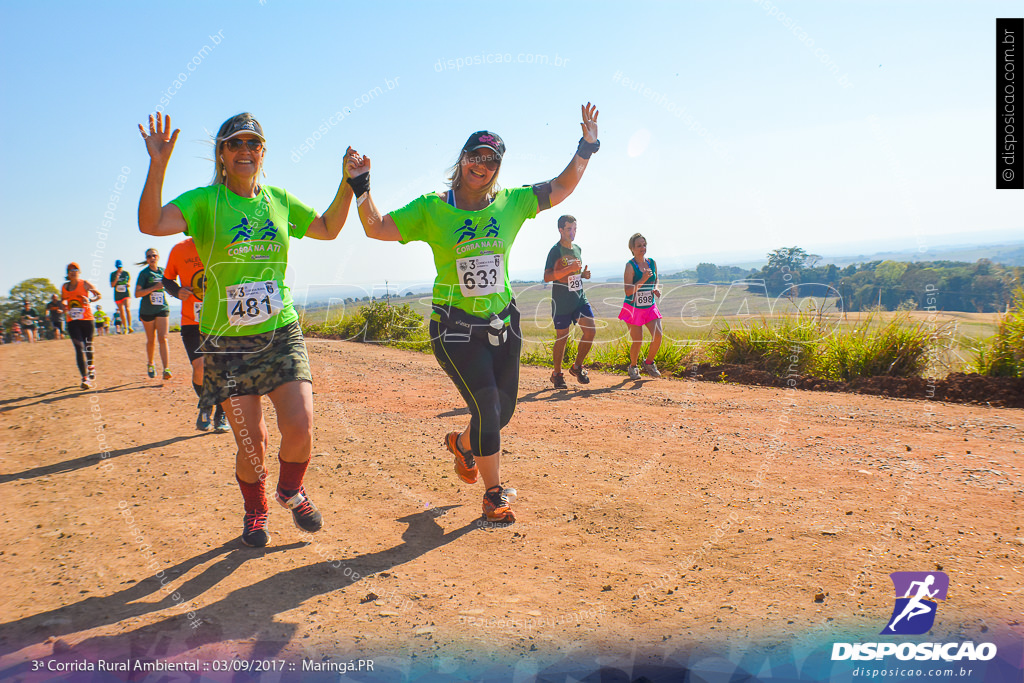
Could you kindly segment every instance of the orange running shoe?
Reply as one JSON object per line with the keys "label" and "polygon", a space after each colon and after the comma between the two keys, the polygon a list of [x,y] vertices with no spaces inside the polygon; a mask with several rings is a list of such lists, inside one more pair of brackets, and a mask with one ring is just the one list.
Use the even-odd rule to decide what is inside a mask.
{"label": "orange running shoe", "polygon": [[489,488],[483,497],[483,512],[488,522],[507,523],[514,523],[516,519],[505,493],[505,491],[501,485]]}
{"label": "orange running shoe", "polygon": [[459,432],[455,431],[447,434],[445,441],[447,449],[454,455],[455,470],[460,479],[466,483],[473,484],[478,480],[478,470],[472,452],[465,453],[458,447]]}

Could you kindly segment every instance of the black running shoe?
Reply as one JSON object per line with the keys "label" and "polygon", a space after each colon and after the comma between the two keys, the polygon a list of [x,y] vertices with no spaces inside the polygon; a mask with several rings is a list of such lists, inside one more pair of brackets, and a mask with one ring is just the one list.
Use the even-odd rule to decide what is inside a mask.
{"label": "black running shoe", "polygon": [[553,373],[550,378],[551,383],[552,382],[555,389],[567,389],[567,385],[565,381],[563,373]]}
{"label": "black running shoe", "polygon": [[303,487],[292,498],[285,499],[280,490],[276,491],[275,498],[281,505],[292,512],[293,520],[297,528],[310,533],[318,531],[323,527],[322,515],[317,508],[307,497]]}
{"label": "black running shoe", "polygon": [[243,533],[241,537],[242,542],[247,546],[261,548],[267,546],[270,541],[270,537],[268,529],[268,513],[264,512],[260,513],[245,513],[243,520]]}
{"label": "black running shoe", "polygon": [[586,368],[581,367],[577,368],[574,364],[569,369],[569,373],[575,377],[580,384],[589,384],[590,382],[589,374]]}

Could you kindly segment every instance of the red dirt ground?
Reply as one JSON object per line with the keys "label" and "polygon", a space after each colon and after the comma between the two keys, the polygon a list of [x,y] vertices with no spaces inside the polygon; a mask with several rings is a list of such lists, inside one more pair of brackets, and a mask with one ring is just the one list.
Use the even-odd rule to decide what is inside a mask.
{"label": "red dirt ground", "polygon": [[[556,659],[583,652],[670,652],[718,637],[787,641],[880,630],[892,609],[891,571],[943,569],[952,581],[935,634],[972,638],[992,629],[1020,636],[1024,504],[1024,414],[1016,409],[675,379],[629,382],[622,376],[593,372],[590,386],[552,391],[546,369],[523,367],[518,412],[503,435],[503,481],[519,490],[517,525],[496,529],[480,522],[481,488],[460,483],[440,442],[469,419],[456,391],[430,355],[349,343],[309,340],[315,380],[316,433],[306,488],[325,514],[326,528],[308,542],[278,506],[271,511],[272,545],[263,551],[240,546],[241,498],[234,478],[232,437],[194,431],[195,404],[178,335],[170,339],[176,377],[166,383],[145,378],[142,335],[97,340],[98,390],[79,391],[70,341],[0,347],[4,383],[0,396],[2,535],[0,674],[22,674],[35,657],[97,653],[184,659],[232,654],[316,658],[347,652],[396,661],[485,662],[494,657]],[[271,408],[266,401],[272,449],[278,441]]]}

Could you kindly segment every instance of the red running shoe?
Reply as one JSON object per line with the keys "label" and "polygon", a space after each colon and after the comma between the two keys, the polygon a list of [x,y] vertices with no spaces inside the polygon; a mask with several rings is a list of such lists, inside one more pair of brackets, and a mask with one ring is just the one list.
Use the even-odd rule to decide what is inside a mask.
{"label": "red running shoe", "polygon": [[454,468],[459,478],[466,483],[473,484],[478,480],[478,470],[476,465],[474,456],[472,452],[462,452],[458,445],[459,432],[455,431],[447,434],[445,441],[446,447],[454,456]]}
{"label": "red running shoe", "polygon": [[509,523],[514,523],[516,519],[514,514],[505,495],[504,489],[500,486],[496,486],[488,489],[483,498],[483,512],[488,522]]}

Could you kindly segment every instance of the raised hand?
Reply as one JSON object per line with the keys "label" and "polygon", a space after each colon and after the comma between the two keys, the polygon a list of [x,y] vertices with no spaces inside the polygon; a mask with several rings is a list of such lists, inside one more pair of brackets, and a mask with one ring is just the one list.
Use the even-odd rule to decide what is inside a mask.
{"label": "raised hand", "polygon": [[348,147],[345,157],[345,172],[348,177],[354,178],[359,175],[369,172],[370,168],[370,158],[361,155],[351,147]]}
{"label": "raised hand", "polygon": [[586,105],[581,106],[582,114],[582,118],[581,127],[585,141],[591,143],[597,141],[598,137],[598,129],[597,120],[599,112],[595,106],[588,102]]}
{"label": "raised hand", "polygon": [[149,115],[149,132],[139,123],[139,129],[143,138],[152,161],[156,163],[166,165],[169,160],[179,133],[181,129],[175,129],[172,134],[169,115],[165,115],[162,121],[159,113],[155,116]]}

